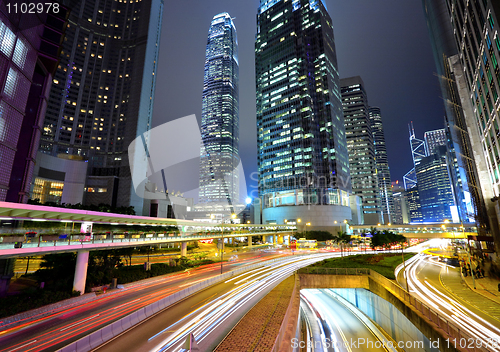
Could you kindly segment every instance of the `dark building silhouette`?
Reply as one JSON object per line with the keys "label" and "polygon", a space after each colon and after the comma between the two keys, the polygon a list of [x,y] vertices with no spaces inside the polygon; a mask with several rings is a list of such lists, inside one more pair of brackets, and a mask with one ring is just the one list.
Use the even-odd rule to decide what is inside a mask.
{"label": "dark building silhouette", "polygon": [[[120,1],[108,0],[72,0],[69,21],[59,63],[51,89],[39,151],[54,156],[65,155],[88,162],[88,171],[84,196],[84,204],[95,204],[104,203],[113,206],[133,206],[137,214],[142,214],[143,199],[138,196],[133,188],[129,163],[128,146],[151,128],[151,124],[163,8],[163,0]],[[146,178],[147,160],[134,160],[134,168]]]}

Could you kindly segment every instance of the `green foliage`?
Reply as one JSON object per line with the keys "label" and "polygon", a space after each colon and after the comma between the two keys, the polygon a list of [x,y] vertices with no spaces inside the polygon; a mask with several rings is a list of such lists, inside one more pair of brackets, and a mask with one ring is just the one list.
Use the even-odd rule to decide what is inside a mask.
{"label": "green foliage", "polygon": [[303,238],[315,240],[320,241],[320,242],[332,240],[334,236],[329,232],[327,231],[309,231],[298,234],[297,236],[300,236],[297,238]]}
{"label": "green foliage", "polygon": [[40,199],[29,199],[28,204],[49,206],[76,209],[95,211],[104,212],[109,212],[119,214],[131,215],[135,215],[135,211],[132,206],[126,207],[125,206],[119,207],[111,207],[110,205],[102,203],[98,205],[89,205],[85,206],[79,203],[75,204],[70,204],[62,203],[64,204],[59,204],[55,202],[45,202],[43,205],[40,201]]}
{"label": "green foliage", "polygon": [[341,252],[341,256],[343,256],[343,252],[346,246],[350,244],[351,240],[351,235],[350,235],[343,231],[339,231],[336,236],[332,239],[334,243],[335,243],[340,246]]}
{"label": "green foliage", "polygon": [[[395,279],[394,272],[395,268],[403,261],[401,254],[367,254],[363,255],[358,255],[341,258],[326,259],[313,265],[313,267],[317,266],[331,268],[368,268],[373,270],[390,279]],[[411,253],[407,253],[405,256],[405,260],[409,259],[415,254]]]}
{"label": "green foliage", "polygon": [[393,245],[398,244],[402,244],[406,242],[406,238],[402,235],[387,230],[381,231],[376,230],[376,228],[372,227],[370,233],[372,236],[371,241],[371,245],[372,249],[377,247],[381,247],[385,249],[389,248]]}
{"label": "green foliage", "polygon": [[33,278],[37,280],[39,283],[44,282],[46,290],[58,291],[70,293],[72,292],[74,274],[76,263],[76,253],[62,253],[60,254],[52,254],[44,255],[40,264],[40,269],[33,274]]}

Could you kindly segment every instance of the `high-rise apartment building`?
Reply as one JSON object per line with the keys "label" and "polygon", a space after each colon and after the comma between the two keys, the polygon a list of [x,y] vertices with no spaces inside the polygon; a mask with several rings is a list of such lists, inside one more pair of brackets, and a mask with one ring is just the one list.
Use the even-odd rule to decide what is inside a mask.
{"label": "high-rise apartment building", "polygon": [[498,122],[498,88],[499,74],[498,66],[500,43],[498,36],[498,24],[496,19],[500,10],[498,2],[489,0],[479,1],[423,0],[424,8],[446,112],[445,118],[447,131],[450,142],[448,146],[454,160],[454,172],[450,173],[460,216],[463,221],[474,221],[478,223],[480,231],[497,231],[498,225],[494,204],[490,201],[498,192],[498,180],[495,176],[498,161],[495,152],[498,148],[494,139],[496,133],[491,133]]}
{"label": "high-rise apartment building", "polygon": [[237,35],[233,21],[228,13],[222,13],[215,16],[212,20],[208,34],[204,75],[204,83],[201,122],[202,143],[200,157],[200,175],[199,204],[215,203],[230,204],[239,200],[239,184],[238,165],[240,161],[238,150],[239,143],[238,80],[239,71]]}
{"label": "high-rise apartment building", "polygon": [[40,133],[48,98],[48,92],[57,63],[61,40],[65,30],[67,9],[58,3],[55,11],[45,5],[43,13],[37,15],[21,12],[14,13],[11,2],[9,8],[5,7],[7,2],[3,1],[0,5],[0,160],[1,167],[0,178],[0,201],[5,201],[26,203],[28,201],[36,154],[40,137]]}
{"label": "high-rise apartment building", "polygon": [[427,155],[430,156],[430,155],[435,153],[434,149],[438,146],[447,145],[447,138],[445,129],[437,129],[439,130],[434,130],[425,132],[424,134],[424,138],[426,150]]}
{"label": "high-rise apartment building", "polygon": [[[62,154],[70,155],[74,159],[80,158],[88,162],[88,174],[84,199],[85,204],[107,203],[113,206],[133,206],[138,214],[142,214],[143,200],[136,193],[132,184],[128,148],[132,141],[150,129],[151,125],[163,6],[163,0],[120,1],[106,0],[68,0],[72,6],[58,68],[53,81],[39,151],[55,156]],[[147,160],[137,156],[132,166],[146,178]]]}
{"label": "high-rise apartment building", "polygon": [[346,143],[332,21],[322,1],[314,0],[261,0],[257,18],[258,29],[255,46],[256,80],[259,187],[263,210],[263,222],[309,224],[314,228],[331,227],[350,219],[349,194],[351,187],[349,175],[349,163]]}
{"label": "high-rise apartment building", "polygon": [[380,108],[376,107],[369,107],[369,114],[374,142],[375,150],[375,156],[377,171],[380,200],[383,218],[384,223],[394,223],[394,204],[392,191],[390,170],[388,162],[382,118]]}
{"label": "high-rise apartment building", "polygon": [[377,171],[377,163],[375,151],[374,136],[372,130],[372,123],[369,115],[367,95],[361,77],[357,76],[355,77],[345,78],[340,80],[347,143],[348,149],[352,188],[353,193],[361,197],[365,224],[376,224],[383,222]]}

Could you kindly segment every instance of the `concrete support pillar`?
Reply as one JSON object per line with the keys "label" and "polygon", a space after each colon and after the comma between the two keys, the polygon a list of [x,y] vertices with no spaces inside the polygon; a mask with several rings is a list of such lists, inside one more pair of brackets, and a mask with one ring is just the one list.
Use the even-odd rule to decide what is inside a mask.
{"label": "concrete support pillar", "polygon": [[75,269],[73,289],[75,291],[79,291],[81,295],[85,293],[85,288],[87,272],[89,255],[89,250],[79,250],[77,253],[76,267]]}
{"label": "concrete support pillar", "polygon": [[273,245],[276,245],[277,241],[277,235],[272,235],[273,241]]}
{"label": "concrete support pillar", "polygon": [[247,239],[248,237],[248,244],[247,245],[248,247],[252,247],[252,236],[248,236]]}
{"label": "concrete support pillar", "polygon": [[187,242],[181,242],[181,256],[187,256]]}

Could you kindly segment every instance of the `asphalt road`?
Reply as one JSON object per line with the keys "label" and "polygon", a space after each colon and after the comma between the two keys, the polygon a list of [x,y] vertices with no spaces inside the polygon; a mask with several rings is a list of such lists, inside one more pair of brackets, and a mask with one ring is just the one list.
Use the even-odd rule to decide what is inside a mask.
{"label": "asphalt road", "polygon": [[279,265],[275,264],[243,274],[219,284],[192,296],[169,308],[127,331],[96,350],[97,352],[118,351],[136,352],[141,351],[179,351],[190,333],[193,333],[201,351],[212,351],[240,319],[250,309],[266,294],[280,282],[299,268],[328,257],[339,256],[330,252],[329,254],[315,254],[308,257],[295,258],[287,257],[287,264]]}
{"label": "asphalt road", "polygon": [[[301,291],[301,306],[304,310],[309,312],[306,316],[312,329],[313,333],[311,334],[314,338],[309,344],[312,350],[316,352],[332,352],[336,351],[349,352],[388,352],[384,345],[376,335],[373,330],[336,299],[327,293],[327,290],[321,289],[309,289]],[[318,330],[320,336],[318,339]],[[308,343],[304,341],[305,346]]]}
{"label": "asphalt road", "polygon": [[[5,325],[0,328],[0,352],[39,351],[53,351],[66,345],[147,305],[183,289],[199,280],[210,278],[220,273],[220,265],[213,264],[185,272],[181,272],[145,280],[127,285],[125,289],[120,290],[101,296],[93,301],[70,308],[61,309],[48,316],[38,318],[34,317],[14,324]],[[284,254],[276,252],[263,252],[261,257],[258,253],[250,253],[246,256],[241,256],[239,261],[224,264],[224,272],[244,265],[275,258]]]}
{"label": "asphalt road", "polygon": [[[481,346],[489,351],[500,351],[500,322],[494,318],[488,315],[488,311],[482,311],[471,305],[458,297],[444,287],[441,282],[440,275],[446,275],[448,271],[459,269],[438,261],[437,257],[424,255],[420,255],[407,266],[408,284],[410,290],[410,294],[414,295],[440,315],[456,325],[463,331],[471,335],[474,345]],[[476,293],[470,292],[473,296]],[[487,299],[481,297],[478,299]]]}

